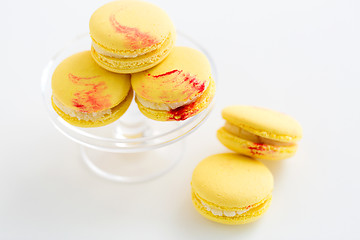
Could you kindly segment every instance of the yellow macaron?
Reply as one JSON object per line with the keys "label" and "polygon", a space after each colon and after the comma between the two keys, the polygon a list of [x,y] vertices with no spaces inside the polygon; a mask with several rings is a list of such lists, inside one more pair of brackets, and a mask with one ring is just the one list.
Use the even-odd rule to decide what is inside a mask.
{"label": "yellow macaron", "polygon": [[214,96],[215,92],[215,83],[211,76],[211,67],[209,62],[205,55],[199,51],[188,47],[174,47],[167,58],[162,62],[156,66],[146,71],[138,73],[132,74],[131,79],[132,86],[136,95],[135,99],[141,112],[146,116],[152,119],[160,121],[179,121],[184,120],[195,115],[208,107]]}
{"label": "yellow macaron", "polygon": [[302,138],[302,129],[299,123],[293,118],[287,115],[272,110],[251,106],[246,106],[236,105],[234,106],[229,106],[223,109],[222,116],[226,121],[224,126],[217,131],[217,136],[220,142],[230,149],[239,153],[249,156],[261,159],[274,160],[279,160],[288,158],[294,155],[297,149],[297,141]]}
{"label": "yellow macaron", "polygon": [[235,225],[253,222],[265,213],[271,203],[273,186],[273,177],[270,171],[260,162],[254,159],[241,155],[233,153],[225,153],[210,156],[201,161],[196,167],[193,173],[191,182],[192,190],[192,201],[197,211],[202,215],[208,219],[219,223]]}
{"label": "yellow macaron", "polygon": [[163,60],[169,53],[175,42],[176,36],[176,32],[172,22],[166,13],[158,7],[150,3],[141,1],[131,0],[120,0],[105,4],[94,12],[91,17],[89,25],[92,42],[92,46],[91,53],[96,62],[102,67],[110,71],[121,73],[130,73],[139,72],[151,68]]}
{"label": "yellow macaron", "polygon": [[97,127],[106,125],[116,120],[125,113],[131,102],[133,97],[133,92],[131,88],[130,75],[126,74],[117,74],[107,71],[96,64],[91,55],[90,51],[85,51],[72,55],[59,64],[52,75],[52,104],[54,109],[64,120],[73,125],[81,127]]}

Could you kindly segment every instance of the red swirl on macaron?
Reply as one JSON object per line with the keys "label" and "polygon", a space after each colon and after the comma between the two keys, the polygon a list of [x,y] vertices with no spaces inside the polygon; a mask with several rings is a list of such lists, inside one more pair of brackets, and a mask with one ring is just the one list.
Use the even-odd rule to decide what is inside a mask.
{"label": "red swirl on macaron", "polygon": [[75,98],[72,99],[73,106],[75,106],[80,111],[86,113],[90,113],[100,111],[111,107],[110,99],[110,94],[104,95],[103,93],[107,88],[106,83],[102,82],[94,83],[88,81],[100,76],[86,77],[82,77],[76,76],[70,73],[69,72],[68,77],[71,82],[77,85],[86,87],[86,89],[83,89],[74,93]]}
{"label": "red swirl on macaron", "polygon": [[186,84],[186,86],[191,86],[181,93],[185,95],[189,98],[195,94],[199,94],[203,92],[206,88],[205,82],[200,80],[196,78],[196,76],[189,74],[191,73],[183,72],[183,70],[173,70],[159,75],[152,75],[148,73],[148,76],[153,78],[155,79],[159,79],[160,82],[157,84],[164,86],[171,82],[176,83],[174,87],[178,87],[184,84]]}
{"label": "red swirl on macaron", "polygon": [[129,46],[133,49],[138,49],[152,46],[153,45],[159,43],[159,41],[154,37],[147,33],[143,33],[138,29],[134,27],[128,27],[120,24],[116,19],[115,15],[113,13],[109,18],[110,23],[117,33],[123,34],[129,43]]}

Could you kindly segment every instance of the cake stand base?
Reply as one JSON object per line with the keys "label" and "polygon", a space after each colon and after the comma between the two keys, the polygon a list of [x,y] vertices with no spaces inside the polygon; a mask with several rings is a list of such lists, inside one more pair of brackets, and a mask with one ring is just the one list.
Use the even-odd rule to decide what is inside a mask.
{"label": "cake stand base", "polygon": [[93,172],[102,177],[112,181],[128,183],[133,183],[147,181],[163,175],[176,165],[182,157],[185,149],[185,144],[184,139],[175,143],[159,148],[143,152],[127,153],[119,153],[107,152],[96,150],[82,146],[81,147],[81,156],[85,163]]}

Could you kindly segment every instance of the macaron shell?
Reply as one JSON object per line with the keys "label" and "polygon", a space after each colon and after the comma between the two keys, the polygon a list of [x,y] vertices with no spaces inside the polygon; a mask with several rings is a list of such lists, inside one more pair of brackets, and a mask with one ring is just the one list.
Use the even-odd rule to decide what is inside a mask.
{"label": "macaron shell", "polygon": [[88,113],[100,111],[114,107],[124,100],[128,93],[131,86],[130,81],[130,75],[117,74],[107,71],[99,66],[92,58],[89,50],[72,55],[59,64],[55,70],[52,77],[52,85],[53,95],[66,107]]}
{"label": "macaron shell", "polygon": [[126,111],[129,107],[132,101],[133,97],[133,92],[131,89],[128,94],[124,100],[116,106],[112,108],[112,113],[103,117],[95,122],[91,121],[80,120],[76,117],[72,117],[66,114],[56,106],[52,99],[52,105],[54,109],[59,115],[59,116],[72,125],[85,128],[95,127],[99,127],[107,125],[115,121],[121,117]]}
{"label": "macaron shell", "polygon": [[224,126],[217,131],[217,137],[220,142],[225,146],[231,150],[254,158],[269,160],[280,160],[288,158],[292,156],[296,153],[298,145],[294,144],[289,146],[276,146],[265,144],[258,144],[236,136],[226,131]]}
{"label": "macaron shell", "polygon": [[194,193],[193,191],[192,194],[192,201],[195,208],[201,215],[210,220],[216,222],[224,224],[233,225],[237,225],[249,223],[256,221],[259,218],[266,212],[270,205],[272,200],[271,196],[264,201],[263,203],[256,207],[251,209],[247,212],[244,213],[239,216],[233,217],[221,216],[217,216],[206,210],[203,205],[199,202]]}
{"label": "macaron shell", "polygon": [[208,85],[211,80],[211,66],[205,55],[199,51],[188,47],[174,47],[166,59],[154,67],[146,71],[133,74],[131,78],[131,82],[134,90],[138,96],[148,101],[156,103],[168,103],[166,104],[183,102],[201,95]]}
{"label": "macaron shell", "polygon": [[288,142],[292,142],[300,140],[302,137],[302,129],[300,124],[293,118],[289,116],[282,113],[267,109],[251,106],[247,106],[236,105],[232,106],[229,106],[223,109],[222,114],[223,118],[233,124],[237,126],[242,128],[247,131],[257,135],[263,137],[279,141]]}
{"label": "macaron shell", "polygon": [[192,103],[175,109],[171,111],[156,110],[148,108],[144,106],[135,98],[137,104],[140,111],[147,117],[154,120],[159,121],[180,121],[185,120],[199,113],[208,107],[214,97],[216,88],[214,80],[211,80],[210,84],[203,94],[195,101]]}
{"label": "macaron shell", "polygon": [[96,44],[112,52],[123,54],[127,52],[134,52],[145,53],[156,49],[167,38],[176,32],[172,23],[172,22],[164,10],[150,3],[141,1],[129,0],[122,0],[108,3],[99,8],[92,14],[89,25],[91,37]]}
{"label": "macaron shell", "polygon": [[260,162],[245,156],[233,153],[224,153],[210,156],[206,158],[198,164],[193,173],[191,185],[194,192],[207,201],[215,205],[227,209],[236,209],[246,207],[260,202],[270,196],[273,188],[273,176],[266,166]]}

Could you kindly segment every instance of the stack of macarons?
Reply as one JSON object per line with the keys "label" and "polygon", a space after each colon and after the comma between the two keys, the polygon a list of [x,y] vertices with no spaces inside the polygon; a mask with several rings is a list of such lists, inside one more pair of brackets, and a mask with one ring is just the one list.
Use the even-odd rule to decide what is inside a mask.
{"label": "stack of macarons", "polygon": [[285,159],[294,155],[297,149],[297,142],[302,136],[302,128],[296,120],[289,116],[272,110],[251,106],[233,105],[223,109],[222,114],[226,124],[217,131],[217,136],[220,142],[235,153],[216,154],[206,158],[199,163],[194,170],[191,183],[192,191],[192,201],[197,211],[206,218],[219,223],[237,225],[252,222],[256,220],[265,213],[271,202],[273,186],[273,176],[266,166],[256,159],[275,160]]}
{"label": "stack of macarons", "polygon": [[52,77],[52,105],[56,112],[66,121],[73,125],[81,127],[97,127],[106,125],[120,118],[126,112],[135,94],[135,100],[141,112],[149,118],[159,121],[181,121],[193,116],[205,109],[213,99],[215,92],[215,83],[211,76],[211,69],[209,61],[204,54],[197,50],[187,47],[175,47],[176,35],[175,28],[169,16],[161,9],[153,4],[137,0],[118,0],[104,5],[95,11],[90,18],[90,36],[92,41],[89,51],[78,53],[69,57],[59,64]]}

